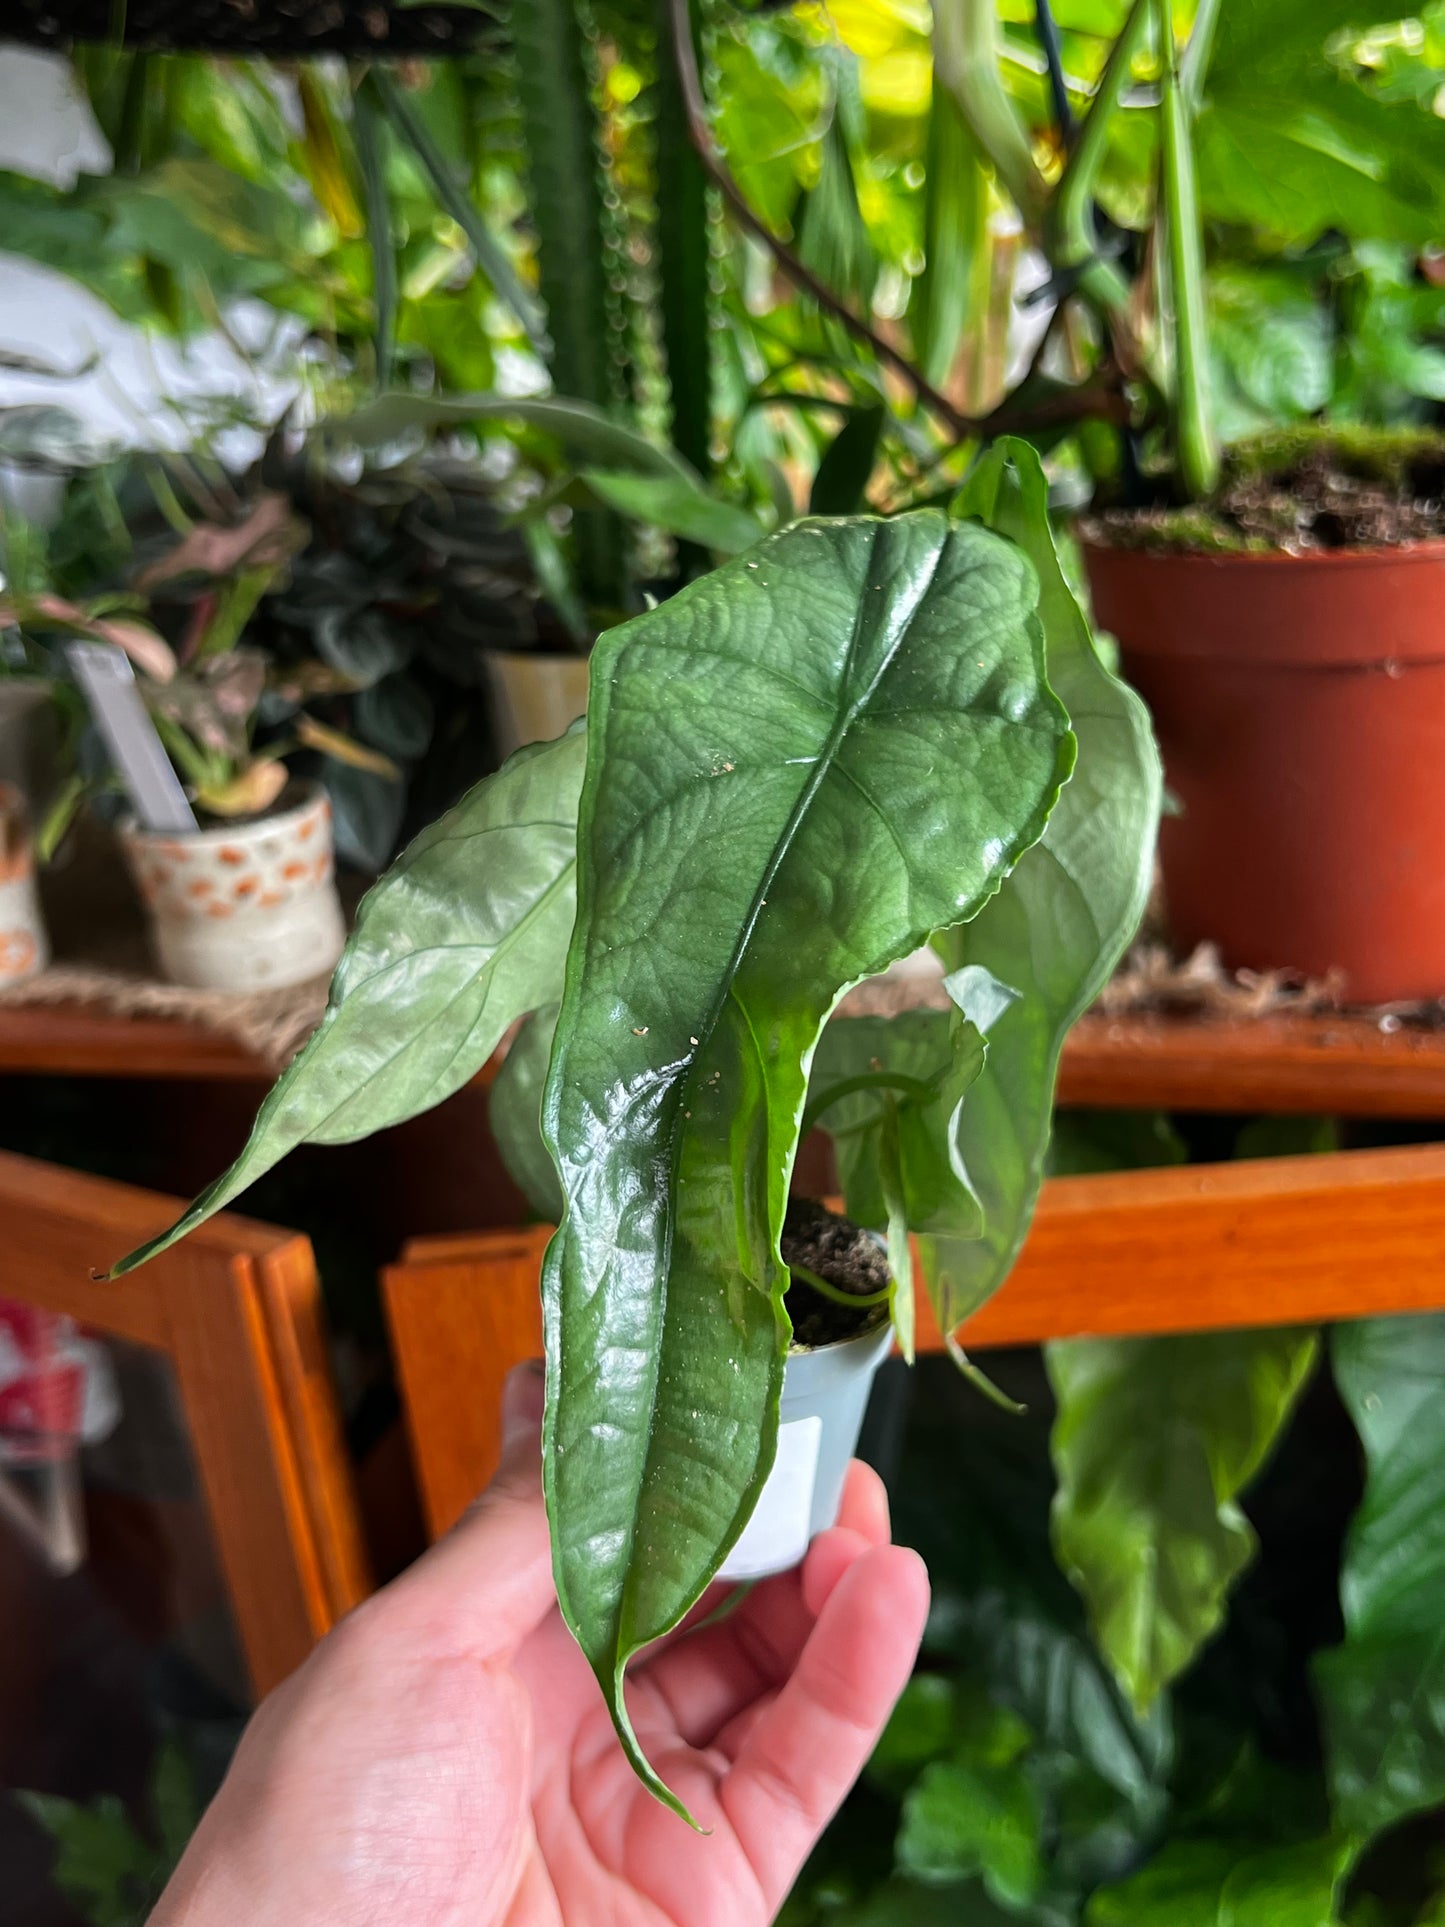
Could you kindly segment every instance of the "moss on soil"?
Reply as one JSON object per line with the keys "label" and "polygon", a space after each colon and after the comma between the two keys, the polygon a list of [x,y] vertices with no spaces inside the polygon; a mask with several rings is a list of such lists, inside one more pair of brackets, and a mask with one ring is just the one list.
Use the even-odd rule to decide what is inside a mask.
{"label": "moss on soil", "polygon": [[1085,537],[1115,547],[1175,553],[1302,552],[1401,545],[1445,536],[1445,434],[1435,429],[1303,424],[1250,438],[1226,450],[1220,485],[1208,502],[1191,506],[1103,510],[1084,521]]}

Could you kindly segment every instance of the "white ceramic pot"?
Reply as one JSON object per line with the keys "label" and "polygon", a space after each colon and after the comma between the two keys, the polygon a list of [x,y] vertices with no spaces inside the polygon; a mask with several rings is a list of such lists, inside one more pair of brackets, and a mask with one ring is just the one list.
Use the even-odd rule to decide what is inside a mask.
{"label": "white ceramic pot", "polygon": [[847,1466],[853,1454],[876,1372],[892,1347],[893,1330],[887,1321],[879,1330],[813,1350],[791,1352],[786,1362],[776,1457],[750,1520],[717,1576],[732,1581],[753,1580],[792,1568],[802,1560],[813,1537],[836,1523]]}
{"label": "white ceramic pot", "polygon": [[0,987],[15,984],[41,970],[48,961],[49,952],[37,894],[29,822],[20,791],[14,783],[0,782]]}
{"label": "white ceramic pot", "polygon": [[345,925],[335,885],[330,801],[311,785],[283,794],[281,807],[258,819],[186,835],[148,832],[128,821],[119,832],[129,867],[148,912],[155,951],[163,973],[172,983],[241,993],[280,988],[329,973],[345,942]]}
{"label": "white ceramic pot", "polygon": [[525,744],[554,739],[586,711],[588,695],[588,663],[586,658],[536,652],[490,652],[484,656],[492,700],[497,747],[503,759]]}

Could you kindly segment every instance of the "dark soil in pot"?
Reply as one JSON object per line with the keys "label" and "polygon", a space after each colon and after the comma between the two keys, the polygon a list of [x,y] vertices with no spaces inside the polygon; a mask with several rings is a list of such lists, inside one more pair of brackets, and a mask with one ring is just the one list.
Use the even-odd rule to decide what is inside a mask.
{"label": "dark soil in pot", "polygon": [[[887,1290],[891,1278],[886,1258],[875,1235],[811,1199],[789,1198],[781,1240],[782,1255],[787,1265],[805,1267],[844,1293],[867,1299]],[[825,1296],[804,1280],[796,1277],[784,1299],[793,1328],[794,1349],[813,1349],[859,1336],[886,1323],[888,1312],[886,1302],[852,1307]]]}
{"label": "dark soil in pot", "polygon": [[[1124,671],[1152,709],[1169,785],[1182,808],[1160,828],[1168,923],[1180,947],[1213,940],[1228,966],[1343,975],[1345,997],[1363,1003],[1415,1000],[1445,992],[1445,722],[1445,436],[1357,438],[1339,459],[1301,444],[1291,468],[1239,457],[1218,498],[1203,510],[1101,515],[1085,525],[1086,557],[1097,622],[1119,638]],[[1200,521],[1215,546],[1181,547],[1187,516]],[[1350,530],[1371,530],[1379,546],[1348,547]],[[1275,541],[1258,533],[1274,515]],[[1243,525],[1258,510],[1253,535]]]}

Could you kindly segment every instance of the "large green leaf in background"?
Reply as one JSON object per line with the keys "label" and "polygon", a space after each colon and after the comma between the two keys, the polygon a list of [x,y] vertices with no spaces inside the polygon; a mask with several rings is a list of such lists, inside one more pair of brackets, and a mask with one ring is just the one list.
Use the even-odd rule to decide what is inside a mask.
{"label": "large green leaf in background", "polygon": [[659,1792],[626,1719],[621,1680],[628,1656],[680,1620],[744,1525],[773,1458],[786,1331],[778,1241],[811,1056],[824,1020],[844,989],[913,949],[934,929],[973,915],[1042,829],[1073,757],[1064,714],[1044,683],[1035,573],[1020,550],[986,531],[926,511],[893,519],[796,524],[602,640],[593,658],[588,764],[579,829],[578,912],[544,1108],[544,1131],[561,1172],[568,1209],[543,1273],[549,1378],[545,1458],[559,1601],[602,1683],[630,1757]]}
{"label": "large green leaf in background", "polygon": [[514,1020],[560,994],[562,960],[574,913],[576,811],[585,760],[586,738],[579,724],[556,742],[524,748],[419,836],[368,894],[336,971],[323,1023],[266,1097],[244,1150],[229,1170],[202,1193],[175,1226],[116,1265],[115,1276],[156,1255],[221,1209],[299,1144],[351,1142],[429,1109],[460,1088],[480,1068]]}
{"label": "large green leaf in background", "polygon": [[1335,1379],[1364,1445],[1368,1470],[1364,1498],[1352,1525],[1341,1582],[1346,1641],[1317,1662],[1334,1807],[1340,1824],[1360,1834],[1373,1833],[1403,1816],[1445,1802],[1445,1316],[1378,1319],[1337,1327],[1330,1338]]}
{"label": "large green leaf in background", "polygon": [[1142,917],[1152,878],[1153,850],[1161,798],[1161,773],[1147,714],[1139,698],[1105,669],[1057,559],[1047,518],[1047,486],[1038,457],[1027,444],[1009,439],[994,446],[976,469],[957,506],[1020,544],[1039,573],[1049,681],[1069,712],[1079,745],[1078,764],[1041,839],[974,923],[939,943],[951,965],[978,964],[1021,995],[990,1030],[987,1063],[960,1114],[956,1152],[984,1209],[984,1236],[971,1241],[924,1239],[921,1249],[941,1327],[947,1334],[1003,1284],[1026,1235],[1044,1168],[1059,1057],[1066,1032],[1103,987]]}
{"label": "large green leaf in background", "polygon": [[1201,200],[1206,217],[1254,225],[1281,243],[1309,243],[1331,227],[1356,238],[1387,238],[1422,246],[1438,238],[1445,187],[1445,121],[1424,107],[1381,101],[1334,61],[1327,49],[1334,37],[1401,17],[1397,0],[1231,0],[1222,7],[1197,135]]}
{"label": "large green leaf in background", "polygon": [[1059,1404],[1051,1445],[1059,1485],[1054,1504],[1054,1539],[1059,1562],[1086,1600],[1095,1637],[1136,1706],[1145,1707],[1179,1674],[1222,1621],[1229,1588],[1253,1556],[1255,1537],[1236,1500],[1264,1462],[1314,1364],[1316,1336],[1294,1331],[1244,1331],[1132,1340],[1070,1340],[1047,1347],[1048,1372]]}
{"label": "large green leaf in background", "polygon": [[1173,1841],[1130,1879],[1096,1894],[1085,1914],[1086,1927],[1335,1927],[1334,1895],[1348,1863],[1348,1848],[1329,1838],[1276,1846],[1226,1838]]}

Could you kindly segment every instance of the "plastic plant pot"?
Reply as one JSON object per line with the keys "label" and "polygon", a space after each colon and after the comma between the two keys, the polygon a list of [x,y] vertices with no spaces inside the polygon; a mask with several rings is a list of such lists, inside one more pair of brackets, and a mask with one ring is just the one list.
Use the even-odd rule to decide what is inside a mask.
{"label": "plastic plant pot", "polygon": [[836,1523],[847,1466],[853,1455],[876,1372],[893,1345],[892,1326],[886,1320],[879,1328],[815,1349],[792,1351],[786,1362],[776,1457],[750,1520],[717,1576],[730,1581],[751,1581],[790,1569],[801,1562],[813,1537]]}
{"label": "plastic plant pot", "polygon": [[157,962],[170,982],[237,993],[278,989],[330,973],[345,943],[345,924],[335,884],[330,803],[320,790],[308,784],[284,794],[280,806],[264,816],[187,835],[146,832],[129,822],[119,832],[128,863],[147,910]]}
{"label": "plastic plant pot", "polygon": [[1085,552],[1097,620],[1118,637],[1125,673],[1152,709],[1169,785],[1182,808],[1161,826],[1160,851],[1169,924],[1180,948],[1213,940],[1228,966],[1343,974],[1346,997],[1365,1004],[1445,994],[1445,783],[1445,541],[1398,547],[1293,554],[1176,554],[1087,546]]}

